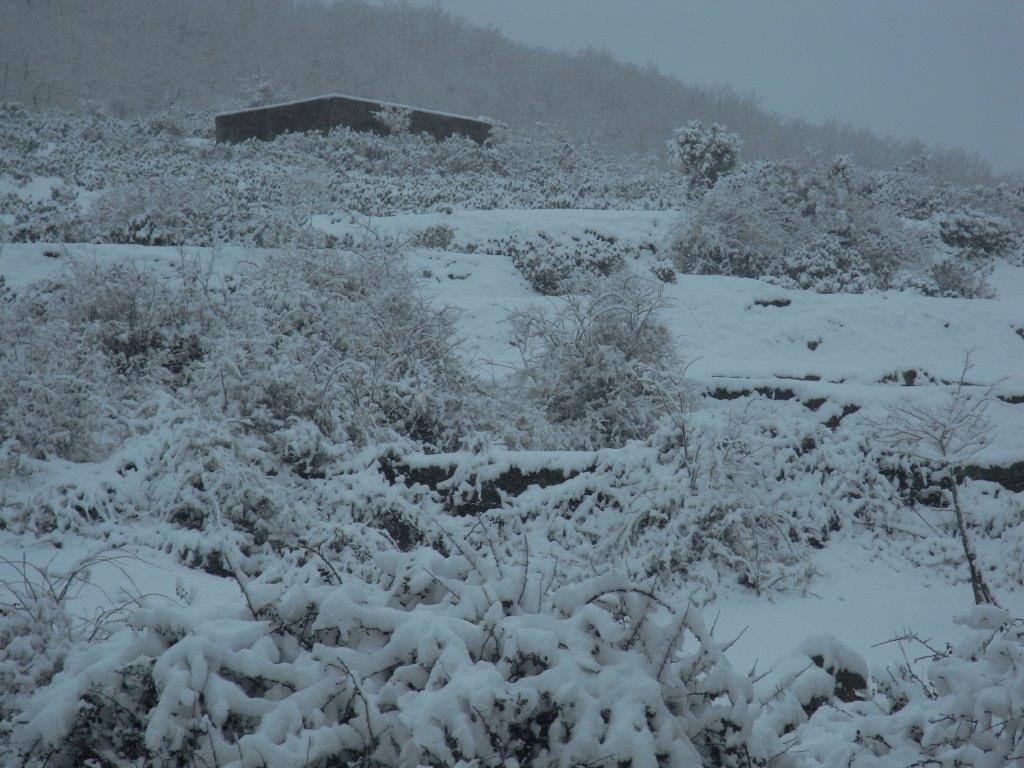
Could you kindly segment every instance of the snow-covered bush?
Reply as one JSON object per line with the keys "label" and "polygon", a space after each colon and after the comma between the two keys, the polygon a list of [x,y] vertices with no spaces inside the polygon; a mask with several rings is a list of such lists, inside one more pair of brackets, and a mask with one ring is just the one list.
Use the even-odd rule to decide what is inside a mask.
{"label": "snow-covered bush", "polygon": [[413,234],[410,240],[410,245],[418,247],[428,248],[442,250],[446,250],[450,248],[454,240],[455,231],[451,226],[444,224],[437,224],[425,228]]}
{"label": "snow-covered bush", "polygon": [[757,724],[750,680],[734,672],[692,605],[670,606],[646,588],[615,572],[553,588],[551,568],[531,561],[495,563],[461,545],[463,554],[449,558],[428,550],[378,558],[379,578],[338,584],[311,579],[290,586],[273,577],[239,582],[244,596],[232,615],[205,616],[187,608],[148,607],[134,612],[132,629],[70,658],[63,673],[35,696],[18,720],[14,743],[23,765],[74,766],[93,759],[139,761],[156,767],[201,762],[234,768],[258,762],[283,768],[342,764],[401,765],[560,766],[612,761],[618,764],[684,766],[704,763],[743,766],[772,764],[785,752],[775,734]]}
{"label": "snow-covered bush", "polygon": [[651,266],[651,273],[659,280],[665,283],[675,283],[677,276],[675,266],[671,260],[664,258],[659,258],[654,261]]}
{"label": "snow-covered bush", "polygon": [[844,157],[823,166],[804,170],[785,163],[763,163],[748,165],[724,178],[704,196],[673,238],[672,249],[679,268],[684,272],[763,278],[785,286],[829,292],[857,292],[877,288],[903,287],[926,266],[929,244],[926,235],[906,225],[893,210],[864,195],[862,174]]}
{"label": "snow-covered bush", "polygon": [[0,197],[0,216],[13,216],[12,238],[19,241],[99,242],[110,241],[169,242],[192,245],[215,245],[223,242],[289,246],[310,216],[346,210],[372,215],[473,208],[600,208],[657,209],[675,206],[686,196],[681,176],[645,163],[627,165],[580,151],[556,138],[515,135],[482,146],[458,135],[440,142],[425,134],[398,133],[382,135],[339,128],[327,134],[289,134],[270,141],[234,145],[214,144],[209,137],[211,114],[174,116],[175,130],[157,130],[146,121],[32,112],[6,102],[0,109],[0,173],[22,185],[34,177],[58,177],[76,199],[63,202],[34,200],[19,188]]}
{"label": "snow-covered bush", "polygon": [[[65,570],[0,557],[0,753],[8,740],[11,721],[32,694],[49,683],[62,666],[68,654],[81,645],[104,640],[117,628],[127,608],[136,604],[137,595],[128,591],[130,586],[125,584],[120,595],[111,595],[91,582],[91,569],[105,565],[121,568],[120,561],[128,558],[114,551],[106,551],[80,558]],[[86,592],[102,600],[93,615],[76,614],[72,604]]]}
{"label": "snow-covered bush", "polygon": [[807,637],[794,652],[781,660],[760,680],[757,689],[764,719],[780,735],[791,732],[822,708],[841,708],[850,703],[868,699],[870,678],[867,662],[860,655],[829,634]]}
{"label": "snow-covered bush", "polygon": [[681,272],[697,274],[719,274],[754,277],[770,274],[772,264],[781,260],[797,239],[799,228],[799,214],[789,199],[781,195],[788,187],[777,184],[778,171],[787,169],[777,166],[763,164],[755,166],[745,166],[725,179],[702,198],[674,235],[670,248]]}
{"label": "snow-covered bush", "polygon": [[[1012,619],[1007,610],[980,605],[955,622],[971,630],[967,638],[951,647],[935,647],[909,631],[897,639],[906,646],[906,664],[874,674],[878,693],[865,702],[846,704],[839,708],[822,708],[796,732],[810,766],[846,765],[852,761],[873,766],[935,765],[944,768],[967,765],[976,768],[1000,768],[1019,764],[1024,738],[1024,622]],[[910,654],[928,660],[923,671]]]}
{"label": "snow-covered bush", "polygon": [[374,119],[390,134],[398,134],[407,133],[410,129],[411,125],[412,109],[395,105],[386,105],[374,113]]}
{"label": "snow-covered bush", "polygon": [[910,280],[909,285],[926,295],[956,298],[990,298],[995,294],[988,280],[991,269],[991,264],[973,259],[964,259],[961,255],[946,258],[932,265],[927,272]]}
{"label": "snow-covered bush", "polygon": [[56,186],[48,198],[40,199],[24,198],[12,192],[0,196],[0,209],[11,218],[12,222],[9,227],[7,235],[13,242],[32,241],[55,242],[77,242],[87,239],[86,230],[81,221],[81,211],[76,197],[65,189]]}
{"label": "snow-covered bush", "polygon": [[533,237],[524,238],[517,235],[489,240],[482,245],[470,245],[473,250],[511,257],[513,263],[535,291],[547,295],[560,295],[571,292],[594,276],[606,277],[622,269],[631,250],[612,236],[588,229],[581,234],[563,240],[541,231]]}
{"label": "snow-covered bush", "polygon": [[166,281],[132,267],[118,266],[103,268],[83,261],[72,263],[61,278],[34,283],[0,307],[0,442],[8,442],[12,452],[41,459],[50,455],[79,461],[100,457],[126,433],[128,423],[123,400],[143,396],[132,388],[145,382],[160,383],[179,374],[200,352],[197,334],[209,327],[209,319],[189,289],[171,290]]}
{"label": "snow-covered bush", "polygon": [[277,94],[274,84],[267,79],[256,76],[242,82],[240,87],[242,104],[243,108],[259,107],[281,101]]}
{"label": "snow-covered bush", "polygon": [[162,178],[143,182],[133,182],[110,189],[94,200],[83,222],[90,241],[151,245],[210,245],[222,242],[243,242],[262,247],[286,247],[304,241],[319,244],[324,241],[323,234],[309,231],[302,216],[294,210],[295,206],[283,202],[279,207],[257,219],[240,216],[223,188],[198,186],[192,179]]}
{"label": "snow-covered bush", "polygon": [[132,184],[105,192],[94,201],[90,214],[90,219],[101,240],[105,242],[151,245],[168,245],[188,242],[187,231],[195,225],[197,219],[204,219],[205,228],[212,230],[216,223],[209,218],[214,209],[210,191],[185,179],[169,179],[156,183],[151,181]]}
{"label": "snow-covered bush", "polygon": [[53,284],[31,286],[14,301],[0,304],[0,444],[7,459],[20,455],[42,458],[52,456],[74,460],[90,459],[103,443],[101,425],[115,419],[115,408],[110,398],[111,388],[102,350],[84,343],[77,334],[69,335],[65,323],[47,316],[48,312],[32,313],[35,300],[47,301],[54,288]]}
{"label": "snow-covered bush", "polygon": [[962,210],[938,216],[939,231],[942,241],[948,245],[961,249],[969,256],[1006,256],[1015,248],[1019,241],[1019,233],[1015,233],[1011,223],[1003,217],[975,210]]}
{"label": "snow-covered bush", "polygon": [[837,234],[825,232],[798,246],[791,252],[786,254],[781,262],[782,274],[774,282],[785,287],[814,291],[820,293],[860,293],[881,286],[868,263],[858,251],[848,248]]}
{"label": "snow-covered bush", "polygon": [[685,127],[674,130],[672,139],[667,142],[669,162],[686,176],[691,194],[699,194],[713,187],[720,177],[732,171],[737,165],[741,143],[738,136],[717,123],[707,127],[699,120],[690,120]]}
{"label": "snow-covered bush", "polygon": [[683,386],[673,381],[669,371],[680,370],[672,340],[658,315],[662,307],[660,288],[654,281],[625,275],[592,282],[588,292],[555,299],[552,307],[522,307],[509,314],[513,342],[522,357],[515,379],[517,389],[538,403],[555,423],[570,425],[584,445],[614,445],[628,439],[649,436],[662,416],[685,403]]}
{"label": "snow-covered bush", "polygon": [[[746,588],[762,593],[802,589],[812,575],[811,554],[857,526],[866,526],[890,538],[899,534],[891,527],[903,514],[896,486],[884,476],[869,448],[858,440],[773,413],[770,400],[753,400],[741,413],[704,410],[674,415],[650,438],[564,460],[553,456],[546,461],[553,467],[565,466],[565,482],[550,482],[496,502],[484,515],[511,538],[524,528],[535,552],[543,551],[586,572],[589,562],[612,563],[665,585],[703,587],[704,600],[731,588]],[[480,489],[496,470],[517,466],[515,457],[483,455],[475,462],[468,456],[444,486],[453,497],[447,502],[454,512],[480,501]]]}
{"label": "snow-covered bush", "polygon": [[961,542],[975,600],[979,604],[998,604],[984,576],[985,568],[979,563],[972,544],[968,520],[969,510],[964,509],[959,492],[959,484],[964,466],[993,440],[995,427],[987,415],[992,398],[991,390],[979,391],[966,380],[971,367],[969,352],[965,357],[961,374],[950,390],[944,402],[933,404],[899,402],[888,407],[885,421],[874,426],[879,441],[895,454],[918,463],[948,489],[949,500],[954,511],[958,538]]}
{"label": "snow-covered bush", "polygon": [[[56,280],[34,284],[0,307],[0,442],[4,471],[41,472],[39,493],[5,513],[4,522],[40,532],[114,521],[120,516],[152,516],[189,530],[228,525],[259,543],[320,520],[325,489],[302,483],[331,475],[342,485],[355,475],[370,474],[374,459],[391,444],[451,449],[483,423],[482,394],[457,354],[451,313],[431,307],[397,257],[376,245],[354,252],[295,252],[272,255],[260,264],[225,275],[184,257],[172,276],[160,276],[121,266],[104,269],[78,263]],[[378,487],[380,499],[335,487],[329,492],[354,520],[375,526],[378,513],[390,519],[381,528],[415,524],[416,515],[403,509],[401,499]],[[47,457],[93,462],[101,482],[90,472],[56,482],[45,482]]]}

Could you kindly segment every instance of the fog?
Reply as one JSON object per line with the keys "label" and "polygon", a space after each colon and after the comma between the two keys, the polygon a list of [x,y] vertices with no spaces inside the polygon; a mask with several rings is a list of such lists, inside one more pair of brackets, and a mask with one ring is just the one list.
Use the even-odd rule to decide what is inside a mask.
{"label": "fog", "polygon": [[898,1],[784,0],[767,3],[736,0],[697,3],[690,0],[558,0],[432,0],[428,5],[444,8],[475,23],[493,25],[515,40],[558,49],[603,47],[624,60],[652,64],[686,82],[705,85],[727,84],[760,97],[765,108],[816,121],[835,119],[901,138],[919,137],[928,142],[980,151],[999,171],[1024,170],[1024,4],[1015,0],[908,0]]}

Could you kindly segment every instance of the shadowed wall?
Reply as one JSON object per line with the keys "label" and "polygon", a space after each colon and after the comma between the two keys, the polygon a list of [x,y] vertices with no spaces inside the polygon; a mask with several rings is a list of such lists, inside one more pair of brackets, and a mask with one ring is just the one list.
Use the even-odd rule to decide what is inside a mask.
{"label": "shadowed wall", "polygon": [[[291,132],[328,131],[335,127],[344,126],[354,130],[388,134],[388,129],[373,115],[391,104],[337,95],[329,95],[291,103],[254,108],[217,115],[215,119],[217,142],[239,142],[249,139],[270,140],[279,135]],[[482,144],[490,134],[492,124],[485,120],[413,108],[409,108],[411,118],[410,129],[412,133],[426,132],[440,141],[458,133]]]}

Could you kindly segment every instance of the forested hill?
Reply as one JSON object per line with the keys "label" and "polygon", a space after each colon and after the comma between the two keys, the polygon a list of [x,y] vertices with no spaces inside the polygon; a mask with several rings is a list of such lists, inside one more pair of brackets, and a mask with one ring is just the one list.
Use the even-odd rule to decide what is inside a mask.
{"label": "forested hill", "polygon": [[[0,57],[0,97],[38,108],[78,108],[85,99],[121,115],[178,107],[219,108],[247,103],[261,82],[263,98],[287,99],[331,91],[374,97],[501,119],[517,129],[545,125],[615,153],[660,152],[672,129],[693,118],[724,123],[744,137],[746,158],[792,157],[809,151],[826,156],[846,152],[868,167],[889,167],[907,162],[927,148],[919,141],[897,141],[835,122],[817,126],[763,110],[754,96],[688,85],[647,68],[622,63],[605,52],[560,53],[512,42],[493,29],[479,28],[439,10],[394,4],[379,5],[351,0],[329,3],[300,0],[3,0]],[[968,182],[991,180],[991,169],[982,158],[962,150],[933,151],[933,169],[942,176]]]}

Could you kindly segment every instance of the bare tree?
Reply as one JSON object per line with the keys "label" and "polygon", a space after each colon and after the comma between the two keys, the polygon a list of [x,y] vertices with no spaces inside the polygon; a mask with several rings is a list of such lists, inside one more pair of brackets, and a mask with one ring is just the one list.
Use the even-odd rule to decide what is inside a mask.
{"label": "bare tree", "polygon": [[965,356],[962,371],[946,401],[937,405],[922,405],[904,401],[887,409],[887,421],[877,425],[880,438],[894,451],[909,458],[938,468],[948,481],[959,536],[968,566],[975,604],[999,604],[985,581],[970,539],[958,488],[960,473],[967,461],[992,441],[994,427],[985,414],[992,398],[992,387],[983,388],[980,392],[972,392],[966,378],[971,366],[969,351]]}

